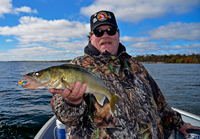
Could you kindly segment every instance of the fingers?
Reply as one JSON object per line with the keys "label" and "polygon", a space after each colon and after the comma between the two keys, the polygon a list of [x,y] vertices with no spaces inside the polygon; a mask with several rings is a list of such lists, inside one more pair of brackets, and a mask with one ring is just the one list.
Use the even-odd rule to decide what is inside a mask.
{"label": "fingers", "polygon": [[51,88],[50,90],[49,88],[49,92],[53,94],[61,94],[63,91],[64,90]]}
{"label": "fingers", "polygon": [[200,130],[200,128],[195,126],[193,126],[189,123],[185,123],[187,124],[187,129],[193,129]]}
{"label": "fingers", "polygon": [[75,99],[83,97],[83,95],[85,92],[87,88],[87,85],[85,84],[84,83],[81,87],[81,83],[78,81],[77,81],[72,91],[72,93],[70,93],[70,96],[69,94],[68,98],[72,98],[73,99],[74,98]]}
{"label": "fingers", "polygon": [[198,127],[194,126],[193,126],[189,123],[185,123],[184,121],[184,125],[178,130],[185,136],[183,137],[188,138],[189,136],[187,132],[185,131],[188,129],[193,129],[200,130]]}
{"label": "fingers", "polygon": [[200,128],[199,127],[193,126],[190,124],[191,125],[187,128],[189,129],[200,130]]}
{"label": "fingers", "polygon": [[82,94],[83,97],[83,95],[86,91],[87,89],[87,85],[84,83],[82,86],[81,91],[80,89],[80,93]]}
{"label": "fingers", "polygon": [[189,135],[186,131],[183,131],[182,133],[186,139],[187,137],[188,139]]}
{"label": "fingers", "polygon": [[185,138],[188,138],[189,136],[189,134],[185,131],[188,129],[199,130],[200,130],[200,128],[195,126],[193,126],[189,123],[187,123],[187,128],[186,130],[182,132]]}
{"label": "fingers", "polygon": [[[64,98],[68,98],[68,97],[72,91],[71,89],[70,91],[70,89],[66,87],[62,93],[61,94]],[[71,88],[73,88],[73,85],[70,83]]]}
{"label": "fingers", "polygon": [[80,81],[77,81],[75,84],[73,89],[72,90],[72,91],[67,98],[72,99],[78,98],[77,97],[77,96],[81,88],[81,84]]}
{"label": "fingers", "polygon": [[192,129],[199,130],[200,130],[200,128],[199,127],[195,127]]}
{"label": "fingers", "polygon": [[64,90],[51,88],[50,90],[49,88],[49,92],[53,94],[60,94],[69,102],[74,104],[78,104],[81,103],[81,102],[83,98],[83,96],[87,89],[87,85],[84,83],[81,87],[81,82],[79,81],[77,81],[74,86],[70,83],[71,88],[73,88],[71,91],[70,89],[66,87]]}
{"label": "fingers", "polygon": [[72,84],[70,84],[73,89],[71,90],[70,90],[67,88],[65,88],[61,95],[69,102],[75,104],[80,104],[83,98],[83,94],[84,94],[87,88],[87,85],[85,84],[82,85],[82,87],[80,81],[77,81],[74,86],[74,88]]}
{"label": "fingers", "polygon": [[79,90],[79,91],[74,98],[75,99],[81,99],[81,101],[85,92],[86,92],[87,86],[86,84],[83,84]]}

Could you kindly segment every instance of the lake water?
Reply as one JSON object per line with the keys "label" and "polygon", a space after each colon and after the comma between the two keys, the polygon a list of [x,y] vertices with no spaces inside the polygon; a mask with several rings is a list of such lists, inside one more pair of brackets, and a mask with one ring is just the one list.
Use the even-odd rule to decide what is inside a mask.
{"label": "lake water", "polygon": [[[53,113],[50,106],[50,102],[52,97],[48,90],[30,90],[23,88],[19,85],[17,83],[22,80],[21,76],[27,73],[43,69],[48,67],[57,65],[61,65],[63,63],[51,63],[17,62],[0,62],[0,125],[0,138],[3,139],[29,139],[33,138],[47,120],[53,116]],[[200,116],[200,64],[144,64],[144,65],[150,74],[155,80],[162,91],[164,95],[167,102],[172,106],[189,112]],[[4,94],[2,97],[1,95]]]}

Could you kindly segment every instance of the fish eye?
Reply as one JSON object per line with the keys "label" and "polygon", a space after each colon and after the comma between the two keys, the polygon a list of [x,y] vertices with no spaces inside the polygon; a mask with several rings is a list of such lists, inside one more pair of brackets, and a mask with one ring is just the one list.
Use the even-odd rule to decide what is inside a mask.
{"label": "fish eye", "polygon": [[37,72],[33,74],[36,76],[40,76],[40,74],[41,73]]}

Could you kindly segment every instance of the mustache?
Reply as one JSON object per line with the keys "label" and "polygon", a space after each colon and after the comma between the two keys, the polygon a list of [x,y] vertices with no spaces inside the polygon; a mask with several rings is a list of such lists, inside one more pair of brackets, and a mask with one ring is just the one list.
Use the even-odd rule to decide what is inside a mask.
{"label": "mustache", "polygon": [[108,42],[113,43],[113,40],[109,38],[104,38],[99,41],[99,45],[100,45],[105,42]]}

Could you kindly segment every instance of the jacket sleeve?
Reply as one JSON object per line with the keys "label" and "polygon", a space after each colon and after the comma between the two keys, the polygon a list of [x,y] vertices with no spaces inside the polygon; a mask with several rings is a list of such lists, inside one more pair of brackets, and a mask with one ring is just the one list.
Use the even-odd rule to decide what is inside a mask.
{"label": "jacket sleeve", "polygon": [[145,73],[151,87],[152,88],[153,96],[161,115],[161,123],[164,129],[170,130],[177,129],[181,128],[182,127],[184,123],[181,117],[181,114],[173,110],[170,105],[166,102],[164,97],[160,89],[154,80],[149,74],[143,65],[142,68]]}
{"label": "jacket sleeve", "polygon": [[57,118],[58,119],[64,124],[71,126],[73,126],[79,124],[80,120],[80,118],[84,115],[85,109],[85,101],[82,101],[80,104],[76,105],[70,103],[65,100],[65,98],[64,98],[59,94],[57,94],[53,96],[51,103],[52,109],[55,114]]}

